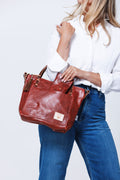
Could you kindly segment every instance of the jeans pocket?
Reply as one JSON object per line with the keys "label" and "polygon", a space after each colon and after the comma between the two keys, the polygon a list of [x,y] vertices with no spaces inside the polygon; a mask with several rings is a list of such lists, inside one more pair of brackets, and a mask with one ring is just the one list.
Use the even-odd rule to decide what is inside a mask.
{"label": "jeans pocket", "polygon": [[84,100],[78,112],[78,121],[82,121],[86,119],[87,120],[92,119],[94,121],[99,120],[97,121],[101,120],[105,120],[105,100],[103,95],[99,97],[98,94],[91,94],[87,96]]}
{"label": "jeans pocket", "polygon": [[105,120],[105,105],[104,96],[98,97],[99,96],[94,96],[94,95],[90,98],[89,103],[87,107],[86,116],[87,119],[92,119],[92,121],[98,121]]}

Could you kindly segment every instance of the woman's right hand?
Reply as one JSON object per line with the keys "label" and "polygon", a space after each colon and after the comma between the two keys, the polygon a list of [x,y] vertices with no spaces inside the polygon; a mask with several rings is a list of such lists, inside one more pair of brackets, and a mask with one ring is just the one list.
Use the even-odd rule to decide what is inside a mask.
{"label": "woman's right hand", "polygon": [[65,21],[61,23],[60,26],[56,25],[56,28],[59,33],[61,36],[61,38],[64,38],[64,40],[70,41],[73,34],[74,34],[75,30],[75,29],[69,22]]}

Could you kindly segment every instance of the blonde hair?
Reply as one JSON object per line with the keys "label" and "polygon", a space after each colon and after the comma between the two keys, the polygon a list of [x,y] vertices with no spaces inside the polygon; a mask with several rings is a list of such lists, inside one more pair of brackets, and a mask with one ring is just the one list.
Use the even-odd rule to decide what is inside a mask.
{"label": "blonde hair", "polygon": [[[69,15],[67,17],[63,18],[63,21],[71,20],[79,15],[79,22],[83,13],[86,12],[85,17],[85,29],[88,34],[92,36],[95,30],[97,33],[99,39],[99,33],[96,27],[96,24],[101,23],[101,24],[109,39],[109,41],[107,45],[105,46],[108,46],[111,42],[111,37],[108,31],[105,26],[105,20],[115,27],[119,27],[120,29],[120,24],[116,21],[115,17],[116,15],[115,0],[93,0],[91,6],[89,8],[88,12],[85,11],[85,8],[89,0],[85,0],[84,3],[80,4],[78,3],[72,6],[72,7],[76,7],[75,8],[72,13],[65,12]],[[91,29],[90,31],[88,30]]]}

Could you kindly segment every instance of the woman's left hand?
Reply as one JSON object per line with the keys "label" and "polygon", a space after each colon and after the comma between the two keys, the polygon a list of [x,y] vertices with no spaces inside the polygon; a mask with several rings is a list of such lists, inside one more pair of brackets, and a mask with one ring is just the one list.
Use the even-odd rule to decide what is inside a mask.
{"label": "woman's left hand", "polygon": [[75,77],[80,79],[84,79],[91,82],[92,83],[93,83],[97,86],[101,87],[102,85],[102,83],[101,78],[99,73],[92,72],[83,70],[80,69],[70,65],[61,75],[62,77],[61,81],[62,79],[64,82],[73,80]]}
{"label": "woman's left hand", "polygon": [[79,76],[80,74],[80,69],[79,69],[74,66],[70,65],[61,75],[62,82],[63,80],[64,82],[73,80],[74,78]]}

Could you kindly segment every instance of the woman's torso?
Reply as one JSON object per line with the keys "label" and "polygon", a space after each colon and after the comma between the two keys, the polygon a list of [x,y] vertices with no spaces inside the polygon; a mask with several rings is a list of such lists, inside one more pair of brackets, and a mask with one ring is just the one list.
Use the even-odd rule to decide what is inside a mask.
{"label": "woman's torso", "polygon": [[[107,73],[112,72],[113,67],[120,52],[120,32],[119,28],[114,27],[106,21],[105,20],[106,27],[111,37],[111,43],[108,47],[103,45],[108,43],[108,37],[101,25],[102,24],[98,25],[97,29],[99,33],[99,38],[97,41],[97,32],[95,31],[92,39],[90,35],[89,36],[85,30],[85,24],[83,20],[83,16],[82,15],[81,22],[81,26],[80,26],[78,17],[72,20],[67,21],[70,22],[73,27],[75,27],[75,32],[71,40],[71,44],[68,60],[69,64],[77,67],[83,70],[95,72],[103,72]],[[74,84],[78,84],[82,83],[88,85],[93,85],[91,86],[98,88],[96,89],[101,89],[97,86],[96,86],[92,83],[86,80],[81,79],[81,80],[76,78]]]}
{"label": "woman's torso", "polygon": [[[83,14],[82,16],[79,23],[79,16],[73,19],[68,21],[74,28],[75,26],[75,31],[71,39],[70,46],[69,56],[67,60],[68,63],[82,70],[89,71],[97,73],[105,73],[104,82],[103,86],[110,86],[111,80],[112,82],[112,77],[110,77],[107,81],[106,78],[112,71],[120,53],[120,29],[116,27],[113,26],[105,20],[105,24],[108,31],[111,37],[111,44],[108,46],[104,46],[104,44],[107,44],[109,40],[107,35],[100,23],[97,27],[97,29],[99,33],[99,38],[97,41],[97,32],[95,31],[92,38],[87,33],[85,29],[85,24],[83,20]],[[53,69],[59,68],[61,61],[60,59],[59,64],[57,64],[56,53],[57,46],[59,42],[60,36],[56,29],[55,28],[51,36],[51,38],[52,43],[50,43],[49,50],[50,48],[50,53],[48,53],[48,67],[51,66],[49,62],[53,60],[52,65]],[[89,85],[100,90],[104,93],[105,89],[106,88],[106,93],[107,91],[107,87],[106,87],[102,90],[101,87],[97,86],[89,81],[88,81],[84,79],[74,78],[74,85],[82,84]],[[43,78],[47,79],[51,78],[50,79],[54,80],[54,77],[55,79],[57,73],[55,71],[51,71],[50,69],[47,69],[47,72],[43,74]],[[117,84],[119,80],[117,75],[116,79],[112,88],[118,90],[120,89],[120,88]],[[109,87],[108,88],[108,92],[110,91]],[[107,83],[109,85],[105,85]],[[59,58],[58,55],[57,58]]]}

